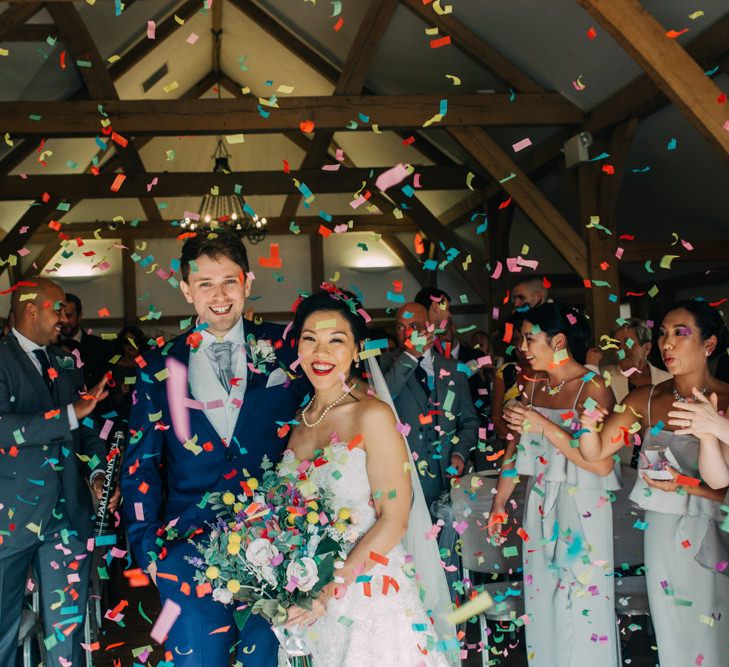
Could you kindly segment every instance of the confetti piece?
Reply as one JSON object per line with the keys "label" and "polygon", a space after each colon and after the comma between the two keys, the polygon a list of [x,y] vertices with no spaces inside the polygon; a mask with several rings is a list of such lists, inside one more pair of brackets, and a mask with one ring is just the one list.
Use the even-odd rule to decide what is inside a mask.
{"label": "confetti piece", "polygon": [[665,33],[667,38],[671,39],[674,39],[689,31],[688,27],[683,29],[678,31],[672,30],[670,30]]}
{"label": "confetti piece", "polygon": [[530,138],[526,138],[512,145],[514,152],[518,152],[532,145]]}
{"label": "confetti piece", "polygon": [[110,188],[111,192],[118,192],[126,178],[126,174],[120,173],[116,175],[116,176]]}
{"label": "confetti piece", "polygon": [[163,643],[172,627],[181,613],[181,607],[170,599],[166,599],[163,607],[150,633],[150,637],[159,644]]}
{"label": "confetti piece", "polygon": [[176,80],[164,86],[163,85],[163,90],[165,93],[169,93],[175,90],[179,87],[179,84]]}
{"label": "confetti piece", "polygon": [[461,79],[455,75],[447,74],[445,76],[452,81],[453,85],[456,86],[461,85]]}
{"label": "confetti piece", "polygon": [[446,36],[439,38],[430,40],[430,48],[435,49],[443,47],[451,44],[451,37],[446,35]]}
{"label": "confetti piece", "polygon": [[588,39],[593,40],[597,37],[597,33],[594,27],[590,27],[587,31],[587,35]]}
{"label": "confetti piece", "polygon": [[694,20],[703,16],[704,16],[704,12],[701,10],[699,10],[692,13],[688,16],[689,19]]}
{"label": "confetti piece", "polygon": [[193,32],[187,37],[186,42],[191,45],[193,45],[198,41],[199,37],[200,36]]}
{"label": "confetti piece", "polygon": [[579,75],[577,79],[572,81],[572,85],[576,90],[580,91],[585,90],[586,86],[582,81],[582,76],[584,75]]}
{"label": "confetti piece", "polygon": [[155,39],[156,35],[155,33],[156,31],[155,21],[151,20],[147,20],[147,38],[150,39]]}
{"label": "confetti piece", "polygon": [[376,187],[383,192],[404,180],[410,174],[408,167],[403,164],[398,164],[379,175],[375,183]]}

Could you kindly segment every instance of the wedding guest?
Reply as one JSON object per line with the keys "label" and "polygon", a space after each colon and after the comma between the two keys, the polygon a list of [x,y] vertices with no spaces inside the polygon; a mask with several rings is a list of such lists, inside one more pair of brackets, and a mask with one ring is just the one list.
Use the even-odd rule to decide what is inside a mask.
{"label": "wedding guest", "polygon": [[495,432],[497,437],[504,440],[509,436],[510,429],[504,418],[503,408],[511,401],[518,400],[522,395],[526,382],[523,371],[529,367],[523,353],[520,348],[522,339],[521,326],[523,319],[521,313],[516,313],[505,319],[504,340],[508,344],[506,357],[507,361],[498,367],[494,375],[492,399],[493,403],[491,414]]}
{"label": "wedding guest", "polygon": [[91,334],[82,328],[83,310],[82,303],[77,295],[70,293],[66,293],[65,313],[66,320],[62,326],[62,338],[77,341],[82,364],[82,371],[87,387],[94,386],[103,376],[109,367],[109,360],[113,353],[112,345],[98,336]]}
{"label": "wedding guest", "polygon": [[519,438],[513,437],[507,448],[489,522],[490,535],[501,538],[509,500],[519,475],[529,477],[523,523],[524,602],[530,621],[526,626],[528,664],[541,667],[566,666],[616,667],[620,661],[614,598],[612,508],[607,496],[619,487],[613,461],[588,462],[571,443],[579,426],[577,415],[584,405],[598,404],[611,409],[615,399],[603,381],[583,366],[590,330],[582,314],[558,303],[548,302],[523,312],[521,349],[528,363],[526,399],[506,409],[505,417]]}
{"label": "wedding guest", "polygon": [[542,276],[533,276],[514,285],[511,292],[511,302],[515,310],[516,309],[533,308],[547,301],[549,297],[549,291],[546,285],[546,279]]}
{"label": "wedding guest", "polygon": [[675,303],[662,318],[657,344],[667,369],[674,377],[657,385],[640,387],[628,394],[621,409],[611,413],[606,409],[583,408],[581,421],[584,430],[579,439],[580,452],[589,461],[611,461],[616,450],[643,439],[638,478],[630,498],[645,511],[643,533],[648,595],[661,665],[729,665],[729,650],[726,639],[729,622],[729,578],[721,574],[729,560],[729,544],[721,528],[722,515],[720,508],[726,489],[714,490],[699,480],[699,442],[695,435],[683,434],[666,426],[676,403],[689,407],[694,400],[693,388],[701,394],[716,394],[715,404],[724,411],[729,404],[729,386],[711,376],[708,360],[728,345],[727,329],[719,312],[704,301],[688,300]]}

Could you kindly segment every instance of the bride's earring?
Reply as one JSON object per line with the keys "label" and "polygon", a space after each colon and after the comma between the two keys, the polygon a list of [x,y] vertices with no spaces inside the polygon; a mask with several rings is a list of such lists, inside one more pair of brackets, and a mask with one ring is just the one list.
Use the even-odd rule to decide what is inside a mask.
{"label": "bride's earring", "polygon": [[360,361],[358,357],[355,361],[355,366],[358,370],[360,366]]}

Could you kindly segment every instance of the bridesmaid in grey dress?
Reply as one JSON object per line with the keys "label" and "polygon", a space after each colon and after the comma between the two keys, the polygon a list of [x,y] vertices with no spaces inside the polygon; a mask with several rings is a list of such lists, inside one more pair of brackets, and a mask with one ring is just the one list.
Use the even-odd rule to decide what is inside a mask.
{"label": "bridesmaid in grey dress", "polygon": [[[639,475],[630,499],[645,510],[644,525],[638,526],[644,533],[646,580],[653,624],[655,629],[661,667],[726,667],[729,663],[729,577],[724,576],[729,558],[727,535],[721,529],[722,514],[719,508],[727,489],[715,490],[699,480],[699,439],[694,435],[669,429],[673,404],[694,405],[693,389],[704,395],[713,395],[720,409],[725,410],[729,404],[729,386],[711,376],[707,362],[714,352],[727,349],[727,332],[720,313],[703,301],[691,300],[675,304],[664,316],[659,333],[658,346],[665,364],[673,379],[654,386],[637,388],[626,397],[623,407],[608,416],[604,411],[583,411],[582,427],[590,430],[580,436],[580,449],[587,460],[606,460],[624,445],[637,444],[643,433]],[[596,431],[597,423],[606,418],[600,435]]]}
{"label": "bridesmaid in grey dress", "polygon": [[609,491],[620,488],[612,461],[588,462],[582,457],[574,442],[581,407],[596,404],[612,409],[614,401],[612,390],[582,365],[590,331],[582,315],[551,301],[524,313],[521,348],[531,369],[526,371],[528,388],[521,404],[507,406],[504,414],[515,434],[506,450],[490,520],[490,533],[498,538],[508,502],[519,475],[529,476],[523,524],[523,548],[525,608],[530,620],[526,627],[527,656],[532,667],[615,667],[620,662],[615,609],[613,574],[612,510]]}

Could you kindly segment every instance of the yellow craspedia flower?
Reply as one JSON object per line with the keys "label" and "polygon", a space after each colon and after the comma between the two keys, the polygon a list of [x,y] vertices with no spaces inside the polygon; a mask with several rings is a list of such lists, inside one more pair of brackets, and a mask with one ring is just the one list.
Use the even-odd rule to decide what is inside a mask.
{"label": "yellow craspedia flower", "polygon": [[339,518],[343,520],[344,521],[346,521],[351,518],[351,513],[349,509],[345,508],[341,508],[338,513]]}
{"label": "yellow craspedia flower", "polygon": [[227,548],[227,552],[231,555],[236,555],[240,552],[240,548],[241,548],[240,542],[234,542],[230,541],[228,544]]}
{"label": "yellow craspedia flower", "polygon": [[254,491],[259,488],[259,483],[257,479],[255,478],[249,478],[251,479],[247,480],[247,484],[250,489]]}
{"label": "yellow craspedia flower", "polygon": [[334,525],[335,530],[336,530],[340,533],[344,533],[346,529],[346,525],[341,521],[337,521]]}
{"label": "yellow craspedia flower", "polygon": [[237,502],[233,505],[233,509],[236,514],[242,511],[243,509],[243,504],[239,502]]}
{"label": "yellow craspedia flower", "polygon": [[217,579],[219,577],[220,573],[219,569],[215,566],[210,565],[206,570],[205,575],[208,579],[213,580]]}
{"label": "yellow craspedia flower", "polygon": [[236,500],[235,495],[231,492],[227,492],[223,494],[222,499],[225,505],[230,505],[234,504]]}
{"label": "yellow craspedia flower", "polygon": [[295,524],[296,516],[291,514],[287,516],[287,524],[292,526]]}
{"label": "yellow craspedia flower", "polygon": [[319,509],[318,504],[316,501],[309,501],[306,506],[313,510],[317,510]]}
{"label": "yellow craspedia flower", "polygon": [[312,511],[307,514],[306,518],[308,523],[313,524],[317,524],[319,521],[319,516],[317,512]]}
{"label": "yellow craspedia flower", "polygon": [[230,544],[231,543],[235,543],[240,544],[242,539],[240,534],[233,532],[234,533],[230,533],[228,539]]}
{"label": "yellow craspedia flower", "polygon": [[227,586],[226,586],[229,591],[234,594],[235,594],[240,591],[241,586],[240,582],[235,579],[231,579],[233,580],[228,581]]}

